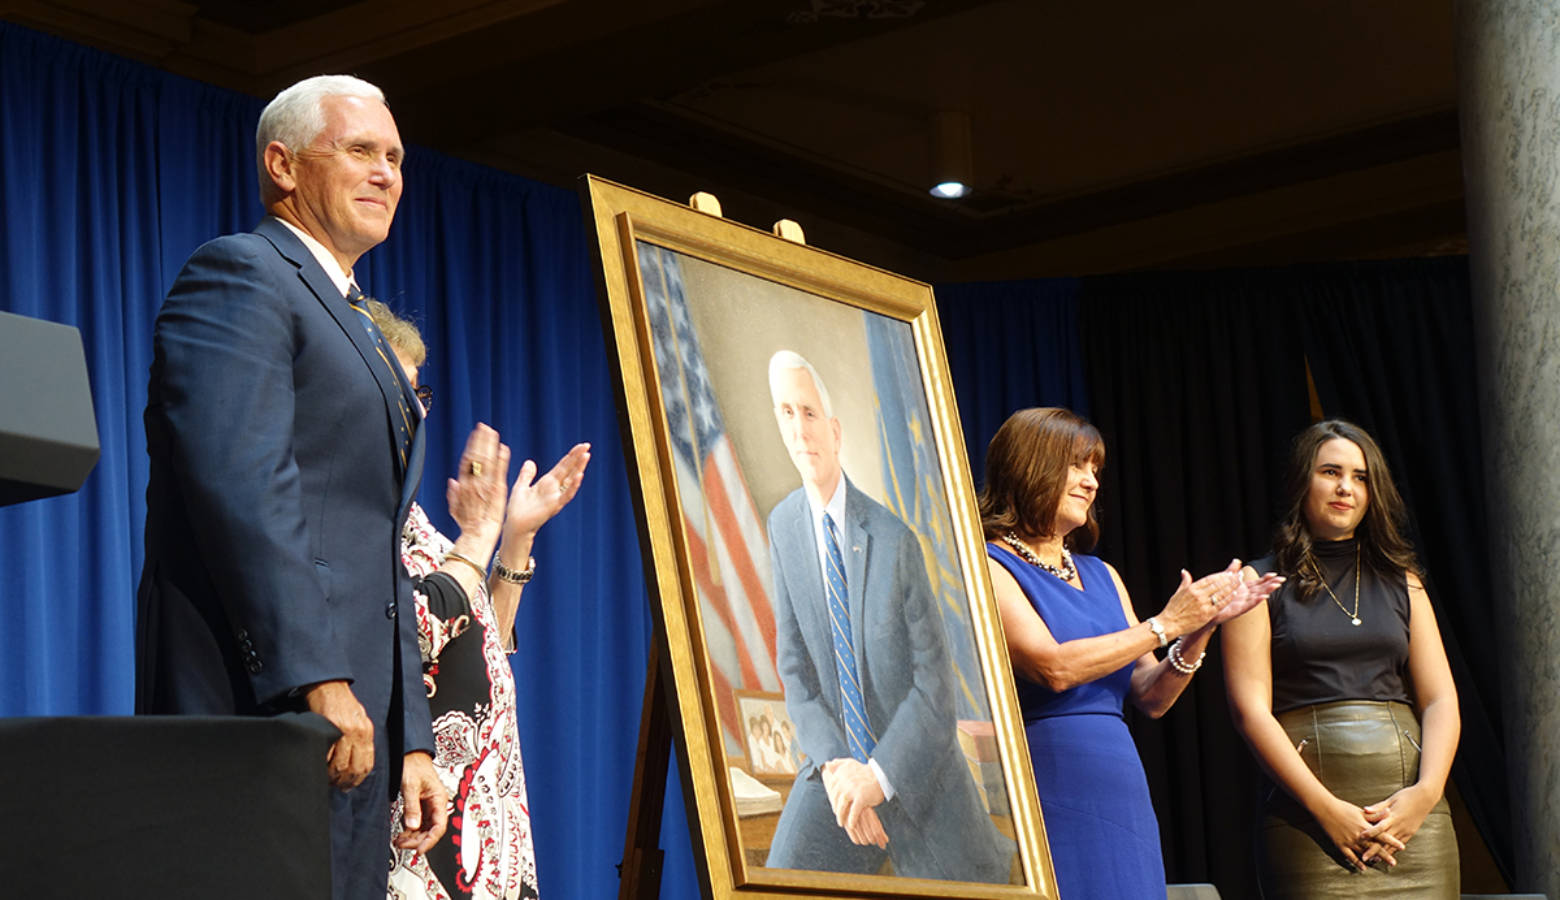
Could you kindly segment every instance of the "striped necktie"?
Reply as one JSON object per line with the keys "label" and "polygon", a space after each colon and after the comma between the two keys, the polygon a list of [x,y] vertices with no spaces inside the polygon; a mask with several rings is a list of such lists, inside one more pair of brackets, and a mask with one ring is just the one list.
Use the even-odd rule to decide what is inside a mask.
{"label": "striped necktie", "polygon": [[838,672],[842,702],[842,717],[851,754],[858,762],[866,762],[875,746],[875,739],[868,725],[853,645],[844,562],[835,521],[825,512],[823,519],[825,542],[828,559],[826,588],[836,666]]}
{"label": "striped necktie", "polygon": [[416,421],[408,403],[404,374],[381,330],[373,320],[364,303],[364,295],[354,283],[349,286],[346,299],[351,308],[361,316],[361,322],[373,341],[378,355],[390,371],[392,381],[397,387],[396,397],[400,415],[391,417],[399,442],[398,451],[402,473],[406,470],[412,445]]}

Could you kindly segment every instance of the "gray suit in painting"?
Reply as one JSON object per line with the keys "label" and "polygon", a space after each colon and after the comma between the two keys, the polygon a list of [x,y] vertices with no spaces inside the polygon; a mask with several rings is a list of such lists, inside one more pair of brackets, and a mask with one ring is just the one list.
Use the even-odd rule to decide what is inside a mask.
{"label": "gray suit in painting", "polygon": [[777,826],[766,865],[773,867],[864,873],[879,873],[886,853],[898,876],[966,881],[1007,883],[1015,845],[995,829],[980,798],[957,741],[952,670],[943,627],[932,596],[919,543],[903,521],[847,481],[841,546],[845,559],[853,643],[869,727],[878,738],[872,754],[895,793],[875,809],[889,839],[887,850],[854,844],[835,820],[822,781],[821,765],[850,754],[840,712],[841,698],[816,537],[805,491],[797,489],[774,508],[768,521],[776,603],[778,666],[790,715],[807,762],[799,772]]}

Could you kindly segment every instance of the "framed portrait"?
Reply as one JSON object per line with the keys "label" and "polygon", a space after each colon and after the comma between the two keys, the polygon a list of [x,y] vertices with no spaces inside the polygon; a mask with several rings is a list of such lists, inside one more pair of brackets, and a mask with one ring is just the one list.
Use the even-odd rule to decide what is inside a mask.
{"label": "framed portrait", "polygon": [[973,491],[930,286],[588,175],[581,185],[594,233],[603,312],[615,373],[651,595],[661,633],[694,849],[713,898],[880,897],[1055,898],[1056,888],[1005,647],[988,577]]}

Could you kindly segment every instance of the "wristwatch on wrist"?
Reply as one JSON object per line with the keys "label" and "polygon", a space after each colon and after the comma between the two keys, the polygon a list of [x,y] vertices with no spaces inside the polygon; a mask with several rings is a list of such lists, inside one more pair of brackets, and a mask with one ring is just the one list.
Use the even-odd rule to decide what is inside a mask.
{"label": "wristwatch on wrist", "polygon": [[522,585],[530,581],[535,571],[535,562],[534,557],[528,559],[528,564],[526,568],[519,571],[506,567],[496,553],[493,559],[492,574],[502,580],[513,584]]}
{"label": "wristwatch on wrist", "polygon": [[1165,630],[1161,623],[1157,619],[1157,617],[1150,617],[1145,621],[1151,631],[1158,640],[1160,648],[1168,646],[1169,640]]}

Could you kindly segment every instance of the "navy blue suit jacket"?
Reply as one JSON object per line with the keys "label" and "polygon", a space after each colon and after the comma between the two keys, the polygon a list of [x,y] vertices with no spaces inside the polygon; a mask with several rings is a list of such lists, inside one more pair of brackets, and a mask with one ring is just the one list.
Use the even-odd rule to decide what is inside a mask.
{"label": "navy blue suit jacket", "polygon": [[252,233],[221,237],[200,247],[183,268],[158,314],[145,424],[150,462],[144,567],[138,595],[138,712],[260,715],[300,706],[299,688],[326,680],[345,679],[375,725],[376,757],[395,771],[401,754],[432,749],[432,735],[422,683],[409,581],[400,560],[400,530],[421,473],[422,434],[405,460],[392,423],[406,398],[415,416],[416,400],[379,354],[368,332],[304,244],[278,220],[267,218]]}

